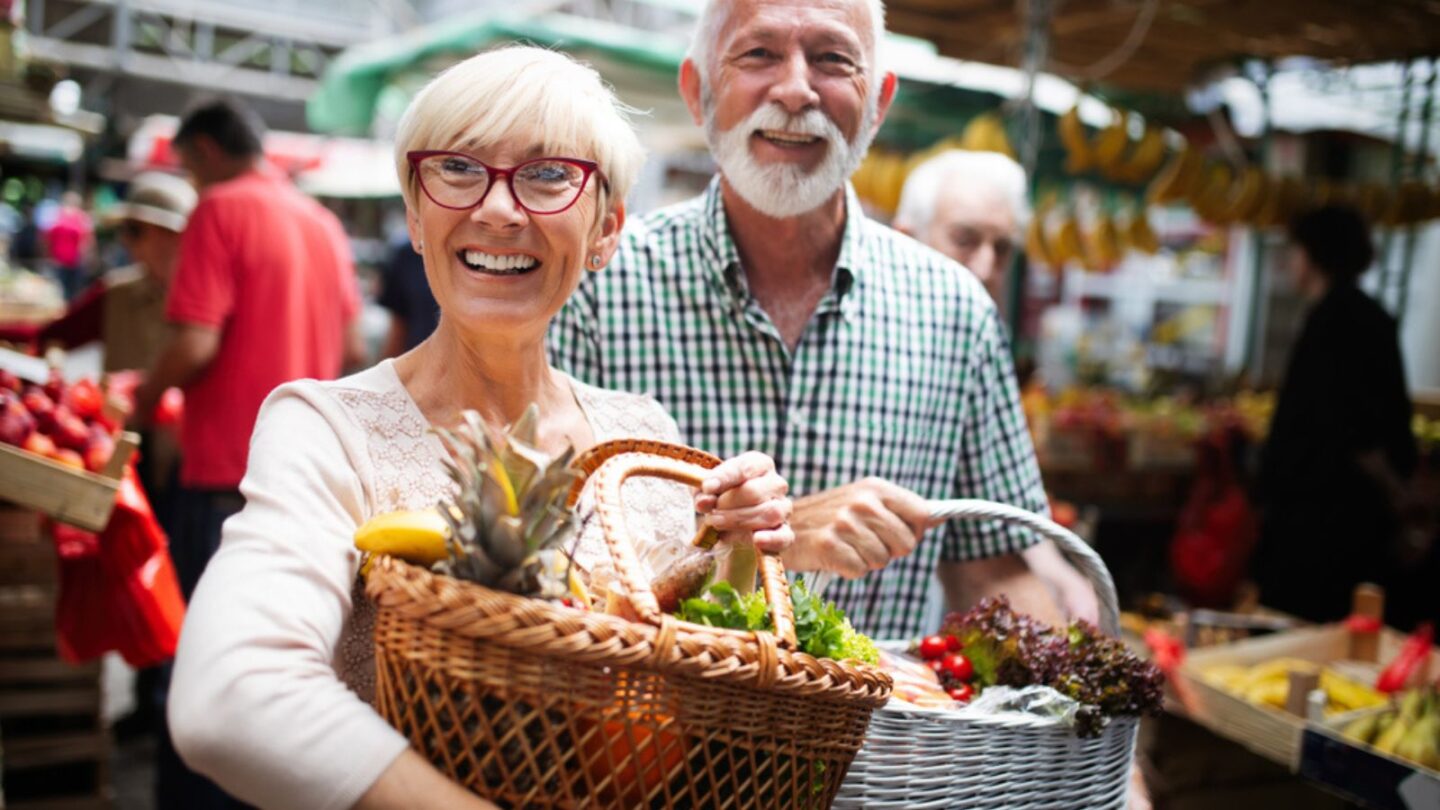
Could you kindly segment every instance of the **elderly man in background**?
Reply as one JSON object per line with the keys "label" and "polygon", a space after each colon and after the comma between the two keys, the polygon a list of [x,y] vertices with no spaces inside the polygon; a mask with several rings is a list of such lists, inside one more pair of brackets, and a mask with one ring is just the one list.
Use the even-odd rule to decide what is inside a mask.
{"label": "elderly man in background", "polygon": [[[915,167],[906,180],[893,226],[966,266],[982,284],[1000,309],[1004,312],[1007,281],[1021,236],[1031,216],[1025,171],[1015,160],[998,153],[948,149]],[[1091,584],[1066,561],[1052,542],[1044,541],[1022,552],[1030,567],[1052,588],[1069,615],[1098,622],[1098,602]]]}
{"label": "elderly man in background", "polygon": [[703,196],[631,221],[611,268],[585,281],[551,330],[556,364],[590,383],[652,394],[674,414],[686,442],[726,456],[751,446],[771,455],[797,495],[792,525],[797,539],[784,560],[793,571],[831,571],[847,577],[827,591],[863,631],[880,638],[910,638],[927,632],[925,606],[938,573],[951,608],[962,610],[985,595],[1006,593],[1021,610],[1055,622],[1061,616],[1048,590],[1019,553],[1036,541],[1027,533],[992,524],[940,525],[930,518],[929,499],[975,497],[1010,503],[1043,513],[1047,507],[998,313],[982,287],[958,265],[864,216],[846,181],[864,156],[895,95],[896,77],[879,69],[876,56],[885,21],[879,0],[714,0],[706,5],[679,77],[680,91],[721,169]]}

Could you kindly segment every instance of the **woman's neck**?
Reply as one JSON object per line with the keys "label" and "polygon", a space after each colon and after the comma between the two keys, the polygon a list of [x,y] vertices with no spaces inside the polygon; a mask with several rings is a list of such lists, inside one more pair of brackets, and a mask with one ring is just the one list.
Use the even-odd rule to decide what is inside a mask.
{"label": "woman's neck", "polygon": [[536,337],[516,339],[492,334],[464,334],[442,318],[435,332],[415,349],[396,360],[396,372],[429,423],[448,427],[458,424],[462,410],[474,409],[496,433],[518,420],[530,404],[538,404],[542,417],[568,406],[574,399],[568,385],[548,365],[542,333]]}

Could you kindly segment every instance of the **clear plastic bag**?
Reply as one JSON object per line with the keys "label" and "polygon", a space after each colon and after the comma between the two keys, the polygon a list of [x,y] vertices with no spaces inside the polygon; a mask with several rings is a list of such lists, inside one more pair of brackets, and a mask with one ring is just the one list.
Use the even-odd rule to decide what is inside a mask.
{"label": "clear plastic bag", "polygon": [[1018,688],[1003,686],[992,686],[985,689],[975,699],[959,710],[963,713],[981,715],[1018,714],[1051,719],[1073,729],[1077,722],[1077,717],[1085,705],[1047,686],[1029,686]]}

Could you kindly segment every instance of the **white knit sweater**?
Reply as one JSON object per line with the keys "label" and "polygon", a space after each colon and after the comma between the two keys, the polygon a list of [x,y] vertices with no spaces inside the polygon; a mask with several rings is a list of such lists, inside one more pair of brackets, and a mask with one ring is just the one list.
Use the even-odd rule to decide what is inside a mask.
{"label": "white knit sweater", "polygon": [[[247,506],[224,525],[222,544],[200,581],[185,619],[169,699],[169,723],[177,749],[188,763],[240,799],[263,808],[349,809],[404,749],[408,743],[373,710],[373,607],[358,584],[359,557],[351,542],[355,528],[376,514],[433,505],[453,489],[441,466],[445,451],[387,360],[369,370],[335,382],[298,381],[275,389],[262,407],[251,443],[248,469],[241,487]],[[624,491],[630,529],[651,558],[662,557],[693,533],[695,512],[688,492],[666,481],[631,480]],[[571,381],[597,442],[629,437],[679,441],[678,427],[650,397],[606,391]],[[588,521],[580,542],[580,560],[602,561],[605,555],[597,521]],[[579,505],[582,519],[594,500],[588,492]]]}

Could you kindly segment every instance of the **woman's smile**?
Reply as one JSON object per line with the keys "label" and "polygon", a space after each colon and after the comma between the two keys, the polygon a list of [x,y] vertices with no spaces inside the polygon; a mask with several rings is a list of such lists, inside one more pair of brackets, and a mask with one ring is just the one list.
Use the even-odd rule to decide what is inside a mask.
{"label": "woman's smile", "polygon": [[456,254],[463,265],[473,273],[489,276],[516,276],[528,274],[539,268],[542,263],[537,257],[523,253],[502,253],[473,248],[463,248]]}

